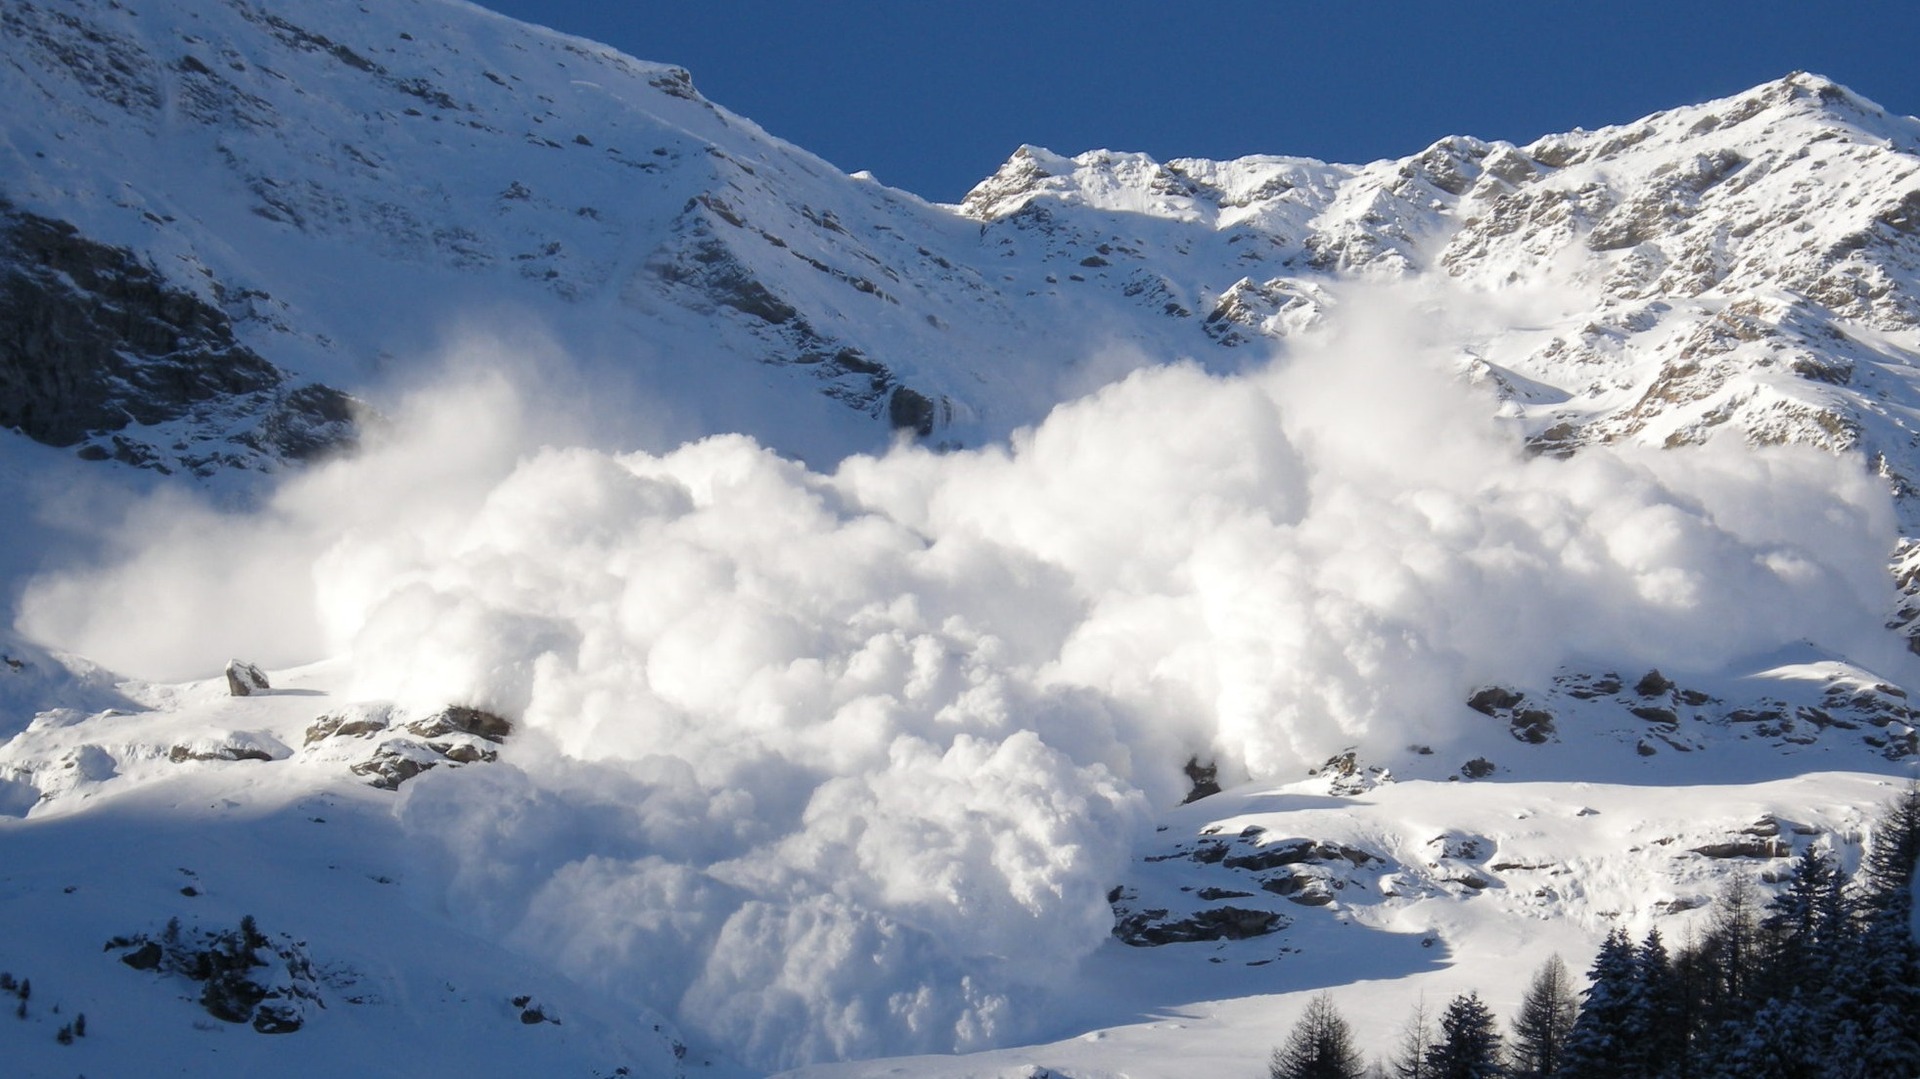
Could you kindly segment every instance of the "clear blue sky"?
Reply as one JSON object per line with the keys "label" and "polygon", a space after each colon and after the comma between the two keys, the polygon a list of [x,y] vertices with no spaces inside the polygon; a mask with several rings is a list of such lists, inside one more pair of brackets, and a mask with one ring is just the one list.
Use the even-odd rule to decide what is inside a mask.
{"label": "clear blue sky", "polygon": [[1068,154],[1099,147],[1144,151],[1158,158],[1280,153],[1353,163],[1413,153],[1447,133],[1523,141],[1548,132],[1603,125],[1737,91],[1800,68],[1825,74],[1898,113],[1920,113],[1920,6],[1911,1],[1809,2],[1682,0],[1596,4],[1230,0],[1192,6],[1130,0],[931,3],[915,0],[660,0],[482,0],[509,15],[605,42],[642,59],[685,65],[706,96],[850,171],[869,168],[884,182],[942,201],[954,201],[1025,141]]}

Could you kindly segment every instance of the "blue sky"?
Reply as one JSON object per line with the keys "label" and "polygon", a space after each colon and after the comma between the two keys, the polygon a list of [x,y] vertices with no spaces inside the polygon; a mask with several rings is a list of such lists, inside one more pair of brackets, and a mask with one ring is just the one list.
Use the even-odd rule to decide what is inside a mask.
{"label": "blue sky", "polygon": [[1599,126],[1733,92],[1797,69],[1818,71],[1899,113],[1920,113],[1920,13],[1909,0],[1824,3],[1700,0],[1607,3],[1258,2],[1230,0],[1192,7],[1130,0],[926,3],[915,0],[704,0],[698,4],[609,0],[484,0],[495,10],[614,45],[639,58],[686,65],[705,95],[847,170],[870,169],[885,182],[942,201],[956,200],[1024,141],[1069,154],[1100,147],[1144,151],[1158,158],[1280,152],[1354,163],[1415,152],[1447,133],[1523,141],[1549,132]]}

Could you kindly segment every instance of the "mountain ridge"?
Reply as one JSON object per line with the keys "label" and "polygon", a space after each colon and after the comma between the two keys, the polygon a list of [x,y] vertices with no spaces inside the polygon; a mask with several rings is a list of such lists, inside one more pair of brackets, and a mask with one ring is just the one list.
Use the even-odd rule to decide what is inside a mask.
{"label": "mountain ridge", "polygon": [[[1529,962],[1590,948],[1607,927],[1697,929],[1725,879],[1777,884],[1783,859],[1816,844],[1855,860],[1875,806],[1915,764],[1914,663],[1920,536],[1920,126],[1801,72],[1721,100],[1519,146],[1454,135],[1408,157],[1349,166],[1267,155],[1223,162],[1025,148],[950,208],[847,175],[704,99],[685,72],[443,0],[364,7],[212,0],[7,3],[0,92],[37,105],[0,120],[0,197],[118,281],[8,251],[0,280],[32,304],[67,298],[98,328],[133,327],[77,361],[56,349],[6,356],[0,376],[96,372],[27,403],[72,408],[65,428],[3,436],[6,483],[56,454],[159,493],[77,525],[98,548],[57,572],[30,572],[0,670],[0,901],[39,932],[0,942],[0,966],[34,979],[26,1067],[47,1073],[162,1059],[215,1072],[450,1069],[724,1077],[798,1067],[994,1076],[1258,1067],[1276,1004],[1334,986],[1380,1036],[1414,997],[1477,979],[1504,1006]],[[536,390],[610,414],[605,430],[548,432]],[[258,960],[259,983],[195,980],[194,948]],[[206,676],[243,649],[272,685],[132,670],[169,664]],[[53,1005],[92,1017],[84,1038],[56,1041]],[[306,424],[272,417],[310,386]]]}

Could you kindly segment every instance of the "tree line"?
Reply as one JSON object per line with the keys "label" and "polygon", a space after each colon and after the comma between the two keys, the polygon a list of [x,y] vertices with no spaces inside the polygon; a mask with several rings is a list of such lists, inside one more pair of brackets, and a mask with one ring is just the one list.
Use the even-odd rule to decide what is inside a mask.
{"label": "tree line", "polygon": [[1920,1076],[1920,944],[1916,944],[1913,891],[1916,862],[1920,860],[1920,788],[1912,788],[1885,811],[1857,873],[1849,881],[1828,850],[1811,843],[1795,859],[1783,889],[1768,899],[1744,876],[1732,879],[1719,896],[1702,937],[1671,951],[1656,928],[1637,941],[1618,928],[1605,939],[1578,994],[1563,961],[1554,956],[1536,973],[1506,1033],[1489,1007],[1471,992],[1450,1000],[1436,1021],[1418,1007],[1394,1046],[1370,1064],[1327,994],[1316,996],[1269,1061],[1269,1079],[1891,1079]]}

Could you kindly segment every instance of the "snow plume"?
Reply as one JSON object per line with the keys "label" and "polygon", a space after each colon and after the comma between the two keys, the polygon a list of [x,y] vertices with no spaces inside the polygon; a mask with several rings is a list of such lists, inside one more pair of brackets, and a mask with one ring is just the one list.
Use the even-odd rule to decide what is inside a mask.
{"label": "snow plume", "polygon": [[1002,446],[944,454],[906,446],[820,474],[732,434],[655,454],[561,447],[505,377],[478,377],[403,409],[394,442],[289,483],[264,511],[241,519],[164,501],[133,521],[125,559],[109,570],[39,581],[23,606],[27,631],[117,664],[211,673],[246,634],[264,634],[272,656],[346,652],[358,696],[429,706],[455,701],[508,712],[522,727],[500,765],[431,771],[403,787],[398,814],[440,859],[451,907],[624,1000],[657,1008],[762,1066],[858,1055],[970,1049],[1030,1037],[1049,986],[1108,936],[1106,898],[1150,809],[1179,800],[1187,757],[1218,758],[1226,775],[1289,778],[1351,746],[1375,760],[1455,734],[1466,689],[1487,679],[1538,680],[1567,658],[1703,669],[1805,637],[1871,662],[1895,662],[1880,627],[1894,524],[1888,498],[1857,461],[1790,449],[1590,450],[1568,461],[1533,459],[1405,333],[1383,332],[1302,345],[1287,361],[1229,377],[1181,364],[1144,369],[1068,404]]}

